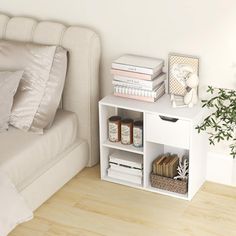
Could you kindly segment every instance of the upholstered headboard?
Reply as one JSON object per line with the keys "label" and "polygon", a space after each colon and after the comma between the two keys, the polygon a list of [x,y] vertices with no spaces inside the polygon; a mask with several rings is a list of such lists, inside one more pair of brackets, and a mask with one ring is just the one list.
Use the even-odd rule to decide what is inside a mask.
{"label": "upholstered headboard", "polygon": [[98,110],[99,88],[99,72],[100,50],[100,42],[98,36],[91,30],[83,27],[75,26],[66,26],[62,24],[48,21],[38,21],[32,18],[20,17],[10,17],[0,13],[0,39],[28,42],[33,42],[48,45],[60,45],[69,51],[69,57],[68,70],[65,87],[63,95],[63,109],[77,113],[79,125],[78,129],[79,137],[87,140],[90,153],[90,158],[88,166],[92,166],[98,162],[99,155],[98,146]]}

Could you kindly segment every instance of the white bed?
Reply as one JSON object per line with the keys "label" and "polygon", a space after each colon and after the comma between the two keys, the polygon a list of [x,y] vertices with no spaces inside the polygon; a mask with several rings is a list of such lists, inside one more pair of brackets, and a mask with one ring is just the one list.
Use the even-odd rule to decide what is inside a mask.
{"label": "white bed", "polygon": [[67,78],[63,94],[62,105],[63,110],[58,111],[54,124],[43,136],[23,132],[13,128],[6,132],[0,134],[0,167],[11,179],[28,203],[33,211],[38,207],[54,193],[86,166],[90,167],[96,164],[99,159],[98,142],[98,109],[97,105],[99,97],[99,78],[100,44],[97,34],[89,29],[77,26],[66,26],[62,24],[48,21],[36,21],[35,19],[23,17],[10,17],[4,14],[0,14],[0,39],[28,42],[33,42],[48,45],[60,45],[69,51],[69,58]]}

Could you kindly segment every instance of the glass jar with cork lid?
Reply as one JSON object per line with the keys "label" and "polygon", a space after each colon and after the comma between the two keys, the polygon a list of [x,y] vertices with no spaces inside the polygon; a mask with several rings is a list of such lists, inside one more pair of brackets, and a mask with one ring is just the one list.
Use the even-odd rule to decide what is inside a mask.
{"label": "glass jar with cork lid", "polygon": [[108,119],[108,131],[109,141],[112,142],[119,142],[121,139],[121,117],[119,116],[113,116]]}
{"label": "glass jar with cork lid", "polygon": [[131,119],[123,119],[121,122],[121,143],[125,145],[129,145],[133,143],[133,120]]}
{"label": "glass jar with cork lid", "polygon": [[143,147],[143,121],[141,120],[136,120],[138,121],[134,121],[133,128],[133,146],[137,147],[138,148]]}

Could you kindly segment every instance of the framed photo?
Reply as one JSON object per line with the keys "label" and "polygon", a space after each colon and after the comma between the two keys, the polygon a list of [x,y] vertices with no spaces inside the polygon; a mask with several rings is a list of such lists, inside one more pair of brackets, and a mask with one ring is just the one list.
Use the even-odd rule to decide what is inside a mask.
{"label": "framed photo", "polygon": [[199,77],[199,58],[197,57],[179,54],[174,53],[170,53],[169,55],[168,62],[168,75],[169,89],[169,93],[175,95],[183,96],[186,94],[187,90],[186,79],[189,73],[194,73],[198,75]]}

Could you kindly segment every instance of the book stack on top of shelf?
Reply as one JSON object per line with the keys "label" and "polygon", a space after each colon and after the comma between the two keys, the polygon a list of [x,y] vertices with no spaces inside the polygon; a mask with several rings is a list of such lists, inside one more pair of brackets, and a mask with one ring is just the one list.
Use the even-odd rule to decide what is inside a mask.
{"label": "book stack on top of shelf", "polygon": [[127,55],[122,56],[113,62],[111,72],[113,76],[113,80],[112,84],[114,85],[114,95],[127,98],[150,102],[154,102],[160,98],[165,92],[165,84],[166,74],[162,72],[164,64],[164,60],[160,59],[146,57],[134,55],[127,54]]}
{"label": "book stack on top of shelf", "polygon": [[116,152],[115,152],[109,156],[109,162],[108,175],[109,177],[137,184],[141,185],[142,183],[143,173],[143,169],[142,156],[132,153],[118,151]]}

